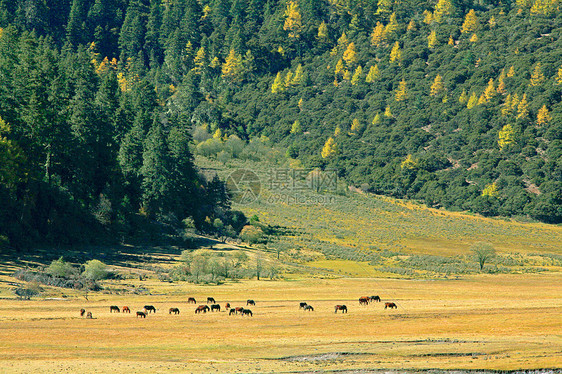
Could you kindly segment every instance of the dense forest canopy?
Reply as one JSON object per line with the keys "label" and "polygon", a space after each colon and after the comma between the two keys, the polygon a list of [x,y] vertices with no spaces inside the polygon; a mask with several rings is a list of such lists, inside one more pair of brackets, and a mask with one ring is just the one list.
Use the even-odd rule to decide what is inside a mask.
{"label": "dense forest canopy", "polygon": [[217,218],[228,221],[233,219],[220,181],[206,182],[195,170],[189,148],[195,130],[204,129],[220,137],[267,138],[286,147],[288,158],[297,158],[306,166],[337,168],[342,178],[366,191],[424,201],[430,206],[473,211],[486,215],[527,216],[550,223],[562,223],[562,17],[559,0],[475,1],[437,0],[282,0],[0,0],[0,195],[4,204],[0,216],[0,234],[6,238],[50,236],[56,241],[69,236],[64,227],[73,226],[75,239],[92,230],[89,220],[131,226],[131,216],[192,218],[198,226]]}

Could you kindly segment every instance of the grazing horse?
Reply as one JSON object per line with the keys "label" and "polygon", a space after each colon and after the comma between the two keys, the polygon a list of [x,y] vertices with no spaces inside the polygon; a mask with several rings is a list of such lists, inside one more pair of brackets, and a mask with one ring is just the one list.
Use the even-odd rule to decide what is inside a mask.
{"label": "grazing horse", "polygon": [[255,307],[255,301],[251,299],[248,299],[247,301],[247,305],[254,305]]}
{"label": "grazing horse", "polygon": [[391,302],[386,302],[385,305],[385,309],[389,308],[392,309],[397,309],[397,305],[395,303]]}
{"label": "grazing horse", "polygon": [[215,304],[211,305],[210,311],[212,312],[216,310],[220,312],[221,308],[219,304]]}
{"label": "grazing horse", "polygon": [[131,312],[128,306],[123,306],[122,311],[124,313],[131,313]]}
{"label": "grazing horse", "polygon": [[187,302],[188,304],[193,303],[191,304],[196,304],[196,299],[192,297],[189,297]]}
{"label": "grazing horse", "polygon": [[371,296],[370,299],[372,301],[381,302],[381,300],[379,296]]}
{"label": "grazing horse", "polygon": [[235,311],[237,315],[238,313],[243,311],[245,309],[242,307],[237,307],[236,306]]}
{"label": "grazing horse", "polygon": [[137,311],[136,313],[136,317],[146,318],[146,313],[145,313],[141,311]]}
{"label": "grazing horse", "polygon": [[362,305],[368,305],[370,300],[370,298],[368,297],[360,297],[359,300],[359,304]]}
{"label": "grazing horse", "polygon": [[196,308],[195,313],[197,314],[202,312],[205,313],[211,309],[206,305],[201,305]]}
{"label": "grazing horse", "polygon": [[230,303],[226,303],[225,308],[225,310],[232,308],[231,307]]}
{"label": "grazing horse", "polygon": [[214,304],[216,303],[215,299],[212,297],[208,297],[207,300],[207,304],[211,303]]}
{"label": "grazing horse", "polygon": [[253,316],[252,311],[249,309],[243,309],[242,312],[242,316],[246,315]]}
{"label": "grazing horse", "polygon": [[236,311],[236,309],[232,308],[231,308],[229,312],[229,315],[236,314],[237,314]]}
{"label": "grazing horse", "polygon": [[144,309],[147,313],[149,313],[153,311],[155,314],[156,312],[156,308],[154,306],[150,305],[146,305],[145,304]]}
{"label": "grazing horse", "polygon": [[310,305],[306,305],[304,308],[305,311],[314,311],[314,308]]}
{"label": "grazing horse", "polygon": [[339,309],[340,311],[341,309],[342,313],[347,313],[347,309],[346,305],[336,305],[335,308],[335,312],[336,314]]}
{"label": "grazing horse", "polygon": [[86,311],[85,309],[80,309],[80,316],[83,317],[85,315]]}
{"label": "grazing horse", "polygon": [[308,304],[305,302],[300,302],[299,307],[299,309],[304,309]]}
{"label": "grazing horse", "polygon": [[91,312],[87,312],[86,317],[88,319],[92,319],[93,317]]}
{"label": "grazing horse", "polygon": [[118,313],[120,312],[120,310],[118,306],[110,306],[110,313],[112,313],[114,311]]}
{"label": "grazing horse", "polygon": [[169,314],[175,313],[173,314],[179,314],[180,312],[181,311],[177,308],[170,308],[169,310]]}

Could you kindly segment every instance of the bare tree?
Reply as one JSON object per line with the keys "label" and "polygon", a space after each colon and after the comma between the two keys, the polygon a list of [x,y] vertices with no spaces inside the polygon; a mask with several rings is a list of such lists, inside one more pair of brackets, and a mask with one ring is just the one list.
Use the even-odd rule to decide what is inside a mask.
{"label": "bare tree", "polygon": [[491,244],[482,242],[477,242],[470,247],[471,251],[475,254],[476,259],[478,262],[480,267],[480,271],[482,271],[486,262],[495,256],[495,250]]}

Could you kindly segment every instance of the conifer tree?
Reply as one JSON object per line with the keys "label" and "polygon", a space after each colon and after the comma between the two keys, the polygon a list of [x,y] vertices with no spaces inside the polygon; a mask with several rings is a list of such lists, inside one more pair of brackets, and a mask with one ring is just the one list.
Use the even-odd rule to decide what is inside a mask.
{"label": "conifer tree", "polygon": [[459,103],[463,103],[461,104],[467,103],[468,99],[468,96],[465,89],[464,88],[459,97]]}
{"label": "conifer tree", "polygon": [[352,77],[351,82],[352,85],[356,85],[359,81],[362,74],[362,67],[360,64],[355,71]]}
{"label": "conifer tree", "polygon": [[295,120],[291,128],[290,133],[293,134],[298,134],[302,133],[301,124],[300,126],[300,121],[296,120]]}
{"label": "conifer tree", "polygon": [[390,57],[390,62],[397,62],[400,66],[401,62],[401,58],[402,58],[399,42],[397,41],[396,41],[393,46],[391,50]]}
{"label": "conifer tree", "polygon": [[453,46],[455,45],[455,42],[452,36],[450,36],[448,40],[448,45]]}
{"label": "conifer tree", "polygon": [[294,1],[290,0],[287,4],[285,12],[285,20],[283,28],[284,30],[289,32],[289,37],[291,38],[298,39],[302,31],[302,18],[299,9],[298,4]]}
{"label": "conifer tree", "polygon": [[544,125],[548,124],[551,120],[551,117],[547,108],[546,105],[543,105],[539,110],[537,116],[537,124],[540,125]]}
{"label": "conifer tree", "polygon": [[530,79],[530,86],[531,86],[535,87],[540,85],[544,82],[545,78],[545,77],[542,71],[542,67],[540,62],[536,64]]}
{"label": "conifer tree", "polygon": [[329,37],[328,28],[325,22],[323,21],[322,21],[318,28],[317,38],[318,40],[323,42],[327,42]]}
{"label": "conifer tree", "polygon": [[353,42],[349,44],[342,57],[348,67],[353,66],[357,61],[357,54],[355,49],[355,45]]}
{"label": "conifer tree", "polygon": [[502,150],[509,145],[514,143],[515,141],[515,132],[513,128],[510,124],[507,124],[499,131],[498,136],[498,143],[500,150]]}
{"label": "conifer tree", "polygon": [[302,64],[298,64],[293,77],[292,81],[292,85],[296,86],[297,85],[298,85],[303,81],[304,77],[304,73],[303,69]]}
{"label": "conifer tree", "polygon": [[469,98],[467,104],[467,108],[470,109],[474,108],[478,103],[478,98],[475,92],[472,92],[472,93]]}
{"label": "conifer tree", "polygon": [[517,118],[520,119],[524,119],[528,117],[529,113],[528,108],[528,104],[526,95],[525,93],[519,102],[519,103],[517,107]]}
{"label": "conifer tree", "polygon": [[397,20],[396,13],[392,13],[390,17],[389,21],[385,28],[385,35],[389,35],[394,34],[397,32],[399,26]]}
{"label": "conifer tree", "polygon": [[444,90],[444,86],[441,75],[437,74],[435,78],[433,83],[430,88],[430,95],[433,96],[438,96]]}
{"label": "conifer tree", "polygon": [[391,111],[390,106],[387,106],[385,109],[384,116],[388,118],[392,118],[393,116],[393,115]]}
{"label": "conifer tree", "polygon": [[407,31],[415,31],[416,29],[416,24],[414,20],[413,19],[411,20],[410,21],[407,26]]}
{"label": "conifer tree", "polygon": [[351,133],[355,134],[360,130],[362,126],[360,120],[356,118],[354,118],[351,125]]}
{"label": "conifer tree", "polygon": [[397,89],[395,93],[395,100],[399,102],[406,100],[407,96],[407,93],[406,82],[403,78],[402,81],[400,81]]}
{"label": "conifer tree", "polygon": [[382,23],[378,22],[377,23],[377,24],[373,31],[371,35],[371,43],[372,45],[377,47],[381,45],[384,42],[385,38],[385,29]]}
{"label": "conifer tree", "polygon": [[367,75],[366,80],[367,83],[371,83],[379,79],[380,75],[380,72],[377,64],[371,66]]}
{"label": "conifer tree", "polygon": [[557,84],[559,85],[562,84],[562,67],[560,67],[557,72],[556,79],[555,77],[556,83]]}
{"label": "conifer tree", "polygon": [[433,20],[433,15],[430,11],[426,10],[424,10],[423,15],[424,17],[423,22],[427,24],[431,24],[432,23],[434,19]]}
{"label": "conifer tree", "polygon": [[435,30],[432,30],[429,35],[427,39],[428,39],[428,47],[429,49],[433,49],[436,46],[437,42],[437,36]]}
{"label": "conifer tree", "polygon": [[493,79],[490,79],[486,88],[484,92],[484,94],[486,101],[490,100],[491,99],[495,96],[496,90]]}
{"label": "conifer tree", "polygon": [[473,8],[466,14],[465,19],[461,28],[461,32],[464,33],[474,33],[479,27],[479,22],[475,12]]}
{"label": "conifer tree", "polygon": [[434,14],[434,18],[436,22],[440,23],[443,19],[443,17],[450,15],[454,12],[454,8],[450,0],[439,0],[435,8]]}
{"label": "conifer tree", "polygon": [[508,71],[507,76],[508,77],[513,77],[515,75],[514,71],[514,67],[512,65]]}
{"label": "conifer tree", "polygon": [[222,67],[222,76],[234,82],[238,82],[242,80],[244,71],[243,70],[243,66],[242,57],[236,53],[234,49],[230,49],[229,55],[227,57]]}
{"label": "conifer tree", "polygon": [[478,41],[478,37],[476,33],[472,34],[472,35],[469,40],[470,42],[474,43]]}
{"label": "conifer tree", "polygon": [[332,137],[329,137],[324,146],[322,150],[321,155],[323,158],[328,158],[332,157],[336,155],[338,151],[337,143],[335,141]]}
{"label": "conifer tree", "polygon": [[506,77],[505,69],[502,69],[502,70],[498,79],[498,83],[497,92],[501,94],[505,94],[506,92],[505,76]]}

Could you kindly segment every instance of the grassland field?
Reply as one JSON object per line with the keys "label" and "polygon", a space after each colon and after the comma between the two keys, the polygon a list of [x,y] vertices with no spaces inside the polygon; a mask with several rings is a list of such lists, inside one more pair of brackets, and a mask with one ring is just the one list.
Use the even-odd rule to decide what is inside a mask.
{"label": "grassland field", "polygon": [[[214,285],[160,280],[156,269],[169,269],[180,263],[181,248],[143,248],[142,253],[123,253],[124,261],[107,262],[123,278],[101,281],[102,291],[87,293],[44,285],[42,294],[29,300],[18,300],[12,290],[23,283],[12,277],[17,269],[49,264],[40,257],[21,259],[0,256],[0,373],[331,373],[361,373],[394,371],[471,370],[519,370],[552,369],[547,372],[562,372],[562,226],[481,217],[429,208],[424,205],[342,190],[327,204],[293,204],[267,198],[278,193],[264,185],[259,199],[249,204],[233,204],[248,216],[257,215],[263,224],[282,229],[279,237],[255,246],[229,244],[213,246],[212,251],[246,251],[251,267],[259,255],[265,263],[280,266],[278,279],[245,279]],[[225,165],[206,158],[197,162],[224,177],[235,168],[251,168],[265,181],[269,172],[257,163],[235,163]],[[480,273],[470,251],[470,246],[477,241],[492,243],[498,254]],[[195,297],[200,305],[211,295],[224,309],[220,312],[194,314],[195,305],[187,303],[187,297]],[[252,317],[229,316],[223,305],[245,306],[247,298],[255,300]],[[154,305],[158,311],[144,319],[134,316],[146,304]],[[357,298],[379,294],[383,302],[360,306]],[[130,306],[132,314],[110,313],[109,306]],[[334,313],[335,304],[347,304],[348,314]],[[314,312],[299,310],[300,301],[314,306]],[[81,307],[93,313],[93,320],[79,316]],[[398,309],[383,309],[386,301],[396,302]],[[179,316],[167,313],[170,307],[180,308]],[[326,194],[306,192],[312,200]],[[284,250],[275,251],[280,242]],[[125,246],[114,251],[128,251]]]}

